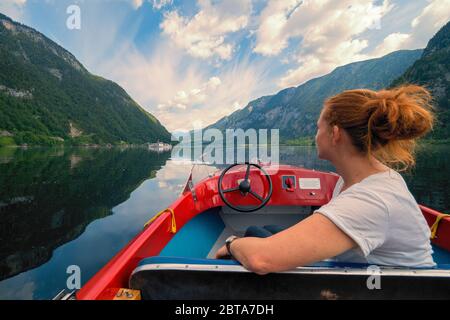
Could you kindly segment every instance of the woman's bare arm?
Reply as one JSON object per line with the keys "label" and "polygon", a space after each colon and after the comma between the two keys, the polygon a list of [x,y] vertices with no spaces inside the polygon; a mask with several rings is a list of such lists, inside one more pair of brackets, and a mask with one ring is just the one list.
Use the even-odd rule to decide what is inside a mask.
{"label": "woman's bare arm", "polygon": [[[231,246],[231,251],[235,259],[241,262],[243,266],[249,270],[259,274],[264,274],[294,269],[295,267],[302,266],[333,257],[355,247],[356,243],[336,226],[333,222],[320,213],[316,213],[295,225],[268,238],[259,238],[251,237],[241,238],[234,241]],[[216,254],[216,258],[220,258],[228,254],[225,247],[221,247]]]}

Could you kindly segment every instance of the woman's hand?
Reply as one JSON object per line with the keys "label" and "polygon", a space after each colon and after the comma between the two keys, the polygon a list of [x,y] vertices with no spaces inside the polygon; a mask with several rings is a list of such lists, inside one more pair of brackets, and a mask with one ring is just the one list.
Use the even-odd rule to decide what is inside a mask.
{"label": "woman's hand", "polygon": [[230,257],[228,251],[226,247],[226,245],[223,246],[217,251],[215,255],[215,259],[221,259],[225,258]]}
{"label": "woman's hand", "polygon": [[[325,216],[318,212],[289,228],[266,238],[246,237],[234,240],[231,247],[233,258],[248,270],[256,273],[262,275],[269,273],[287,271],[338,255],[357,246],[355,242],[335,225],[334,223]],[[215,254],[216,259],[230,258],[226,246],[222,246]]]}

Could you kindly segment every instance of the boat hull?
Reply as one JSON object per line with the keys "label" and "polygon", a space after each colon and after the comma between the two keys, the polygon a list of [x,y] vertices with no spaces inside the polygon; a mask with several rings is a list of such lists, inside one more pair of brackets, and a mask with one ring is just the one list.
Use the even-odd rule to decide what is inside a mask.
{"label": "boat hull", "polygon": [[137,268],[130,278],[130,287],[140,290],[143,299],[160,300],[239,300],[243,299],[260,300],[289,300],[304,299],[313,300],[364,299],[448,299],[450,295],[450,279],[448,270],[416,270],[382,269],[380,274],[375,274],[366,268],[325,268],[321,267],[301,268],[291,272],[275,273],[262,276],[247,271],[240,266],[222,265],[219,260],[219,264],[157,263],[142,266]]}

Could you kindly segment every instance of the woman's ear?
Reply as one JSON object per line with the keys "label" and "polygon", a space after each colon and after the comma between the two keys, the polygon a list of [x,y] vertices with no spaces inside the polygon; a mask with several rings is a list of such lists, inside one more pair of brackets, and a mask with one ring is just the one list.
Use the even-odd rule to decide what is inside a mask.
{"label": "woman's ear", "polygon": [[336,125],[333,125],[331,132],[332,136],[332,141],[333,145],[336,145],[341,138],[342,133],[340,128]]}

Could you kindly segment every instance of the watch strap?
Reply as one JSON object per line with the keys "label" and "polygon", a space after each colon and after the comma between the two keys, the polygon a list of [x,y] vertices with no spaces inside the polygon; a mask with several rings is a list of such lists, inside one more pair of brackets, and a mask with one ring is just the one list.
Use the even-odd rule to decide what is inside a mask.
{"label": "watch strap", "polygon": [[229,256],[233,257],[232,253],[231,252],[231,243],[235,240],[239,238],[236,236],[231,236],[231,237],[227,239],[226,244],[226,246]]}

